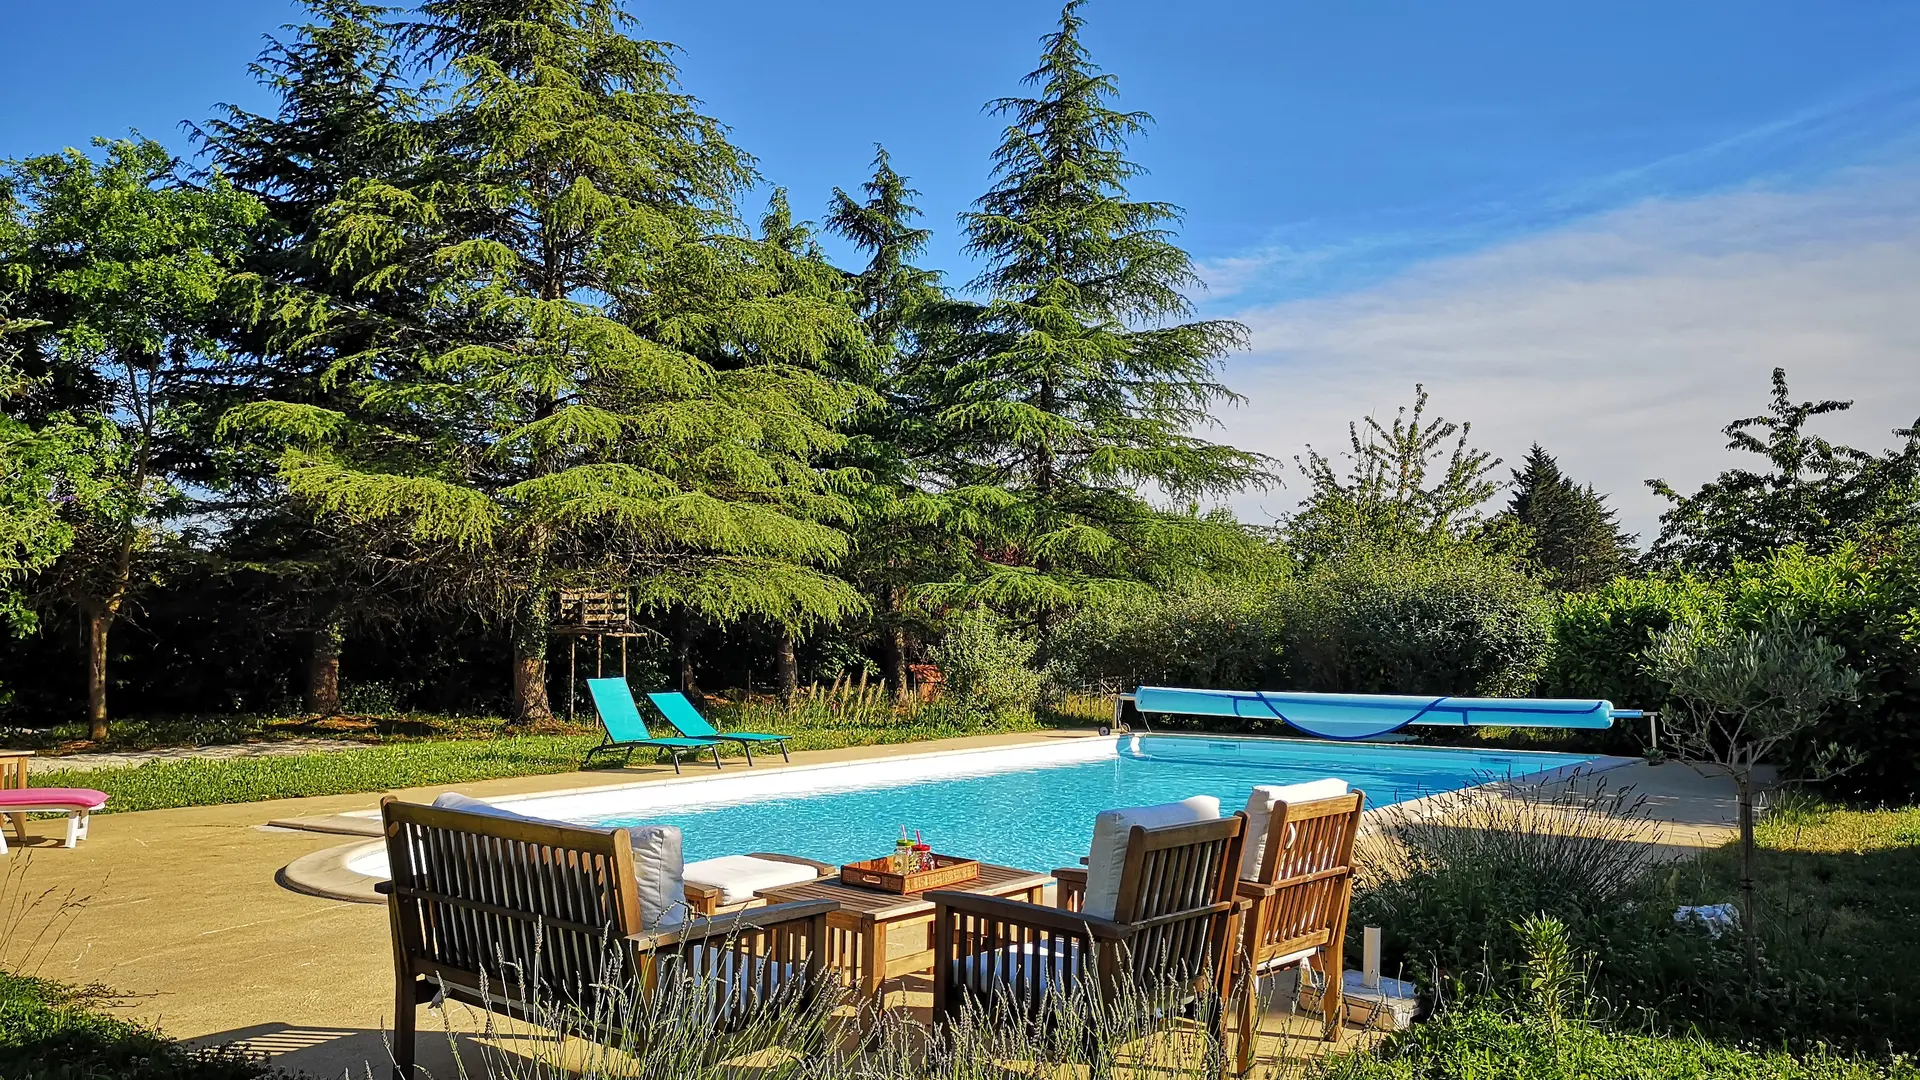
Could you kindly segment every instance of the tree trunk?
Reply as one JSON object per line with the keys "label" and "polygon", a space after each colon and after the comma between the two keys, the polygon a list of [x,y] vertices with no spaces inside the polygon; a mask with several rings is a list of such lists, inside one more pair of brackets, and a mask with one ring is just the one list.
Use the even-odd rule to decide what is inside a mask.
{"label": "tree trunk", "polygon": [[88,683],[87,710],[90,740],[97,742],[106,740],[109,733],[106,695],[109,633],[115,614],[109,608],[88,606],[85,610],[88,642]]}
{"label": "tree trunk", "polygon": [[1760,961],[1758,945],[1758,922],[1755,901],[1756,890],[1755,877],[1756,870],[1755,831],[1752,776],[1750,770],[1736,774],[1741,852],[1742,935],[1750,983],[1757,988],[1760,978]]}
{"label": "tree trunk", "polygon": [[340,710],[339,679],[340,662],[339,655],[345,631],[338,621],[331,619],[311,633],[305,700],[306,711],[324,717],[336,715]]}
{"label": "tree trunk", "polygon": [[903,705],[911,703],[913,695],[909,677],[906,629],[895,624],[887,628],[883,636],[884,648],[885,676],[892,690],[896,702]]}
{"label": "tree trunk", "polygon": [[797,662],[795,654],[795,643],[792,631],[783,628],[778,635],[775,654],[776,668],[776,688],[780,701],[784,704],[790,704],[797,693]]}
{"label": "tree trunk", "polygon": [[515,621],[513,633],[513,687],[512,718],[516,723],[543,724],[553,719],[546,686],[549,613],[547,609],[547,594],[543,591],[532,591],[525,599]]}
{"label": "tree trunk", "polygon": [[697,705],[703,703],[703,697],[698,690],[692,656],[692,646],[696,631],[693,620],[688,614],[682,612],[676,616],[674,642],[677,677],[680,691]]}

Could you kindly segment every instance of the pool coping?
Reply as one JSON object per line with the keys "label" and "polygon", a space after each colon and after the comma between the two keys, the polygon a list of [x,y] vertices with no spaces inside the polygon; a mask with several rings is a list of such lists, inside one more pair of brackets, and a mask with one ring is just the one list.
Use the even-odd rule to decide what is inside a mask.
{"label": "pool coping", "polygon": [[[386,901],[373,887],[382,880],[350,869],[348,865],[384,846],[377,809],[270,821],[267,826],[357,836],[358,840],[307,854],[283,867],[275,877],[282,886],[298,892],[344,902],[376,904]],[[1362,822],[1373,824],[1392,814],[1398,820],[1440,814],[1470,792],[1497,783],[1547,784],[1603,772],[1640,762],[1640,758],[1600,755],[1584,761],[1485,782],[1366,810]],[[1006,746],[974,747],[781,766],[767,771],[785,775],[935,758],[957,758],[987,754],[1006,754],[1048,745],[1048,739],[1112,739],[1120,735],[1089,732],[1054,732],[1047,736]],[[711,783],[717,778],[710,775],[678,775],[491,798],[492,803],[555,799],[591,794],[604,795],[641,787],[651,789],[695,783]],[[1284,737],[1191,732],[1132,732],[1161,738],[1232,739],[1288,743],[1320,741]],[[1425,750],[1448,750],[1472,753],[1489,752],[1466,747],[1418,747]],[[1520,755],[1562,752],[1499,749],[1501,753]],[[735,772],[725,778],[738,779],[750,775]],[[1382,747],[1409,748],[1397,743]]]}

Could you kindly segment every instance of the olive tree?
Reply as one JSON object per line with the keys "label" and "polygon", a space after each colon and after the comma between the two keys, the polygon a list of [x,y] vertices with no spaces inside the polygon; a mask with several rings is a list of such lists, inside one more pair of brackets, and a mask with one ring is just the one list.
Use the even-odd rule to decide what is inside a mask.
{"label": "olive tree", "polygon": [[[1736,786],[1741,850],[1741,886],[1743,907],[1750,920],[1754,911],[1754,770],[1777,749],[1809,732],[1835,703],[1856,699],[1860,674],[1842,663],[1845,651],[1800,621],[1776,612],[1761,628],[1716,630],[1697,622],[1676,623],[1655,637],[1647,656],[1649,668],[1671,687],[1667,729],[1680,759],[1705,770],[1725,772]],[[1750,926],[1745,936],[1749,973],[1758,973],[1757,942]]]}

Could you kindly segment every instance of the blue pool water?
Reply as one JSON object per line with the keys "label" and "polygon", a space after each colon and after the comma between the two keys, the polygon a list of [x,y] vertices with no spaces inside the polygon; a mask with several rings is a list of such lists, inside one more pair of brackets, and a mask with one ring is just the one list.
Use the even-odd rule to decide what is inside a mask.
{"label": "blue pool water", "polygon": [[1371,807],[1591,761],[1588,755],[1460,750],[1285,740],[1223,739],[1147,735],[1134,746],[1123,739],[1116,757],[847,790],[749,797],[715,805],[601,817],[584,823],[603,827],[667,823],[681,827],[688,861],[748,851],[776,851],[837,863],[888,853],[902,823],[921,832],[934,850],[1039,870],[1074,864],[1088,850],[1095,814],[1104,809],[1164,803],[1202,794],[1219,797],[1223,813],[1243,808],[1253,786],[1339,777],[1365,792]]}

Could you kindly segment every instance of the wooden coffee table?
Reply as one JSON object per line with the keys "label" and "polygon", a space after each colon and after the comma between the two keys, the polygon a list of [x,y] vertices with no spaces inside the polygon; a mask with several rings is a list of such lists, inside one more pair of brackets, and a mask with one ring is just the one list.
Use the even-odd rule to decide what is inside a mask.
{"label": "wooden coffee table", "polygon": [[[916,895],[901,895],[841,884],[836,876],[756,892],[770,904],[806,900],[829,899],[839,902],[840,909],[828,915],[826,962],[865,998],[878,998],[886,982],[915,972],[931,971],[934,961],[933,938],[936,905]],[[979,877],[948,889],[1041,903],[1045,889],[1054,883],[1051,874],[981,863]]]}

